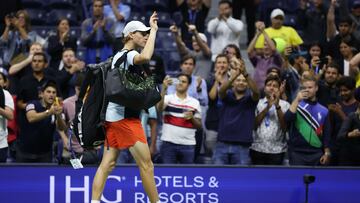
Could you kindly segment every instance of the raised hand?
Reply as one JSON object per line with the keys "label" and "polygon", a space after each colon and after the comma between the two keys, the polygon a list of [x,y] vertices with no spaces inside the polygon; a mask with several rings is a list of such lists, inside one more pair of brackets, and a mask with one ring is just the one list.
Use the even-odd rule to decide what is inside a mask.
{"label": "raised hand", "polygon": [[157,13],[158,12],[154,11],[150,18],[149,22],[151,29],[153,29],[157,31],[158,30],[158,26],[157,24],[158,18]]}

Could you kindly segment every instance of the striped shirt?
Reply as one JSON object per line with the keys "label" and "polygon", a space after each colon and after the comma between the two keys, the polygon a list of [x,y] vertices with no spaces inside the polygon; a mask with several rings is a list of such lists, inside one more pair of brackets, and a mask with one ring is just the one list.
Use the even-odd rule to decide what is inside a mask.
{"label": "striped shirt", "polygon": [[195,134],[196,130],[193,124],[190,120],[186,120],[184,117],[184,112],[190,111],[194,111],[194,118],[201,119],[201,110],[199,101],[192,97],[188,96],[184,99],[180,99],[175,93],[170,95],[165,95],[164,101],[165,109],[163,113],[163,130],[161,140],[169,142],[176,144],[189,145],[195,145],[196,143],[195,138]]}

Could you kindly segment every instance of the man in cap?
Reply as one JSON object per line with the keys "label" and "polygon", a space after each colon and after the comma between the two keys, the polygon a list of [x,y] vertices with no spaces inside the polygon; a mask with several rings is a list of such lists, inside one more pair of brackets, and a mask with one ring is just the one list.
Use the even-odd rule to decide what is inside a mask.
{"label": "man in cap", "polygon": [[[285,17],[284,13],[281,9],[277,8],[278,9],[274,9],[271,13],[271,27],[266,28],[265,31],[271,39],[281,38],[285,41],[287,45],[293,47],[297,47],[303,43],[303,41],[295,29],[289,26],[285,26],[283,25]],[[264,36],[260,35],[256,43],[255,48],[263,48],[264,46]]]}

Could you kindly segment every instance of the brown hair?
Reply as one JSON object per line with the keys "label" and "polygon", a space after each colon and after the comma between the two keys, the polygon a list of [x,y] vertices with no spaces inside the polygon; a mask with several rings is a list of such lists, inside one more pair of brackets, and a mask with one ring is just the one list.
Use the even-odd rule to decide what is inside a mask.
{"label": "brown hair", "polygon": [[31,30],[31,20],[29,15],[27,11],[25,10],[20,10],[16,12],[16,14],[17,18],[20,14],[23,14],[24,15],[25,23],[25,28],[26,32],[30,32]]}

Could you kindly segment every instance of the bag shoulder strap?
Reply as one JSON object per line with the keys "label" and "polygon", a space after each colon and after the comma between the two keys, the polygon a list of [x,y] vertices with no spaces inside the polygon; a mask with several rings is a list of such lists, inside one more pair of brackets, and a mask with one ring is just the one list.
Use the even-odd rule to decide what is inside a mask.
{"label": "bag shoulder strap", "polygon": [[89,69],[88,69],[86,73],[85,77],[82,84],[80,88],[80,91],[78,97],[78,101],[83,101],[85,95],[88,87],[90,84],[94,76],[93,72]]}
{"label": "bag shoulder strap", "polygon": [[124,54],[123,52],[123,55],[116,61],[114,65],[115,67],[115,68],[120,66],[124,61],[126,66],[127,58],[128,51],[129,52],[133,50],[133,49],[130,50],[126,50]]}

